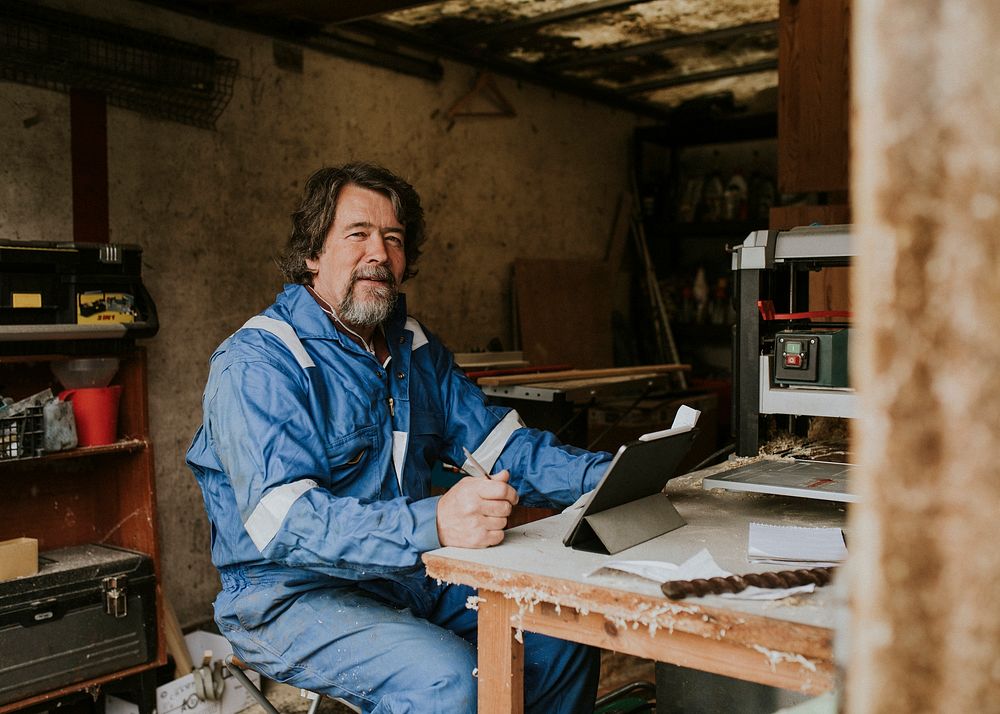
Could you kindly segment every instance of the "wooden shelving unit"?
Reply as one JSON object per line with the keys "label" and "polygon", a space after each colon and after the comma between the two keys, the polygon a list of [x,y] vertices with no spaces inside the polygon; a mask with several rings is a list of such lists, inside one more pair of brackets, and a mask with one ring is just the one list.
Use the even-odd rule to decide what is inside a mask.
{"label": "wooden shelving unit", "polygon": [[[16,711],[82,691],[95,692],[106,684],[149,672],[166,663],[157,533],[153,451],[149,438],[145,350],[139,346],[112,353],[122,361],[113,383],[122,386],[119,420],[119,440],[111,445],[80,448],[33,458],[0,461],[0,486],[6,494],[0,509],[0,540],[22,536],[38,538],[40,551],[90,543],[113,545],[144,553],[152,557],[157,580],[157,656],[154,661],[72,684],[19,701],[0,705],[0,714]],[[26,356],[0,356],[0,393],[19,399],[51,386],[56,393],[59,385],[50,371],[50,363],[65,356],[55,353]]]}

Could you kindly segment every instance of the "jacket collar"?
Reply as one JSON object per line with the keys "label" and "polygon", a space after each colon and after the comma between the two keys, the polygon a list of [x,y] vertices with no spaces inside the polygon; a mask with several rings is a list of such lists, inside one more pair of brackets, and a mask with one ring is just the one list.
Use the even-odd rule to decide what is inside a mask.
{"label": "jacket collar", "polygon": [[[304,286],[297,284],[286,284],[282,292],[277,297],[273,306],[266,311],[292,325],[300,339],[334,339],[342,341],[348,338],[335,328],[331,320]],[[405,295],[400,293],[396,305],[385,325],[387,333],[400,331],[406,322],[406,304]]]}

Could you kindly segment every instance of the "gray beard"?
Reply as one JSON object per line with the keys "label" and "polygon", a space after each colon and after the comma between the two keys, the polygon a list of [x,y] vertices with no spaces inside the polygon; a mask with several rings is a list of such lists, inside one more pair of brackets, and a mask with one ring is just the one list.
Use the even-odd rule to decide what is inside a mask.
{"label": "gray beard", "polygon": [[356,279],[351,285],[345,296],[338,305],[336,311],[340,319],[352,325],[362,327],[374,327],[386,321],[396,305],[398,297],[398,291],[395,285],[385,284],[372,288],[363,288],[362,291],[366,294],[363,299],[355,299]]}

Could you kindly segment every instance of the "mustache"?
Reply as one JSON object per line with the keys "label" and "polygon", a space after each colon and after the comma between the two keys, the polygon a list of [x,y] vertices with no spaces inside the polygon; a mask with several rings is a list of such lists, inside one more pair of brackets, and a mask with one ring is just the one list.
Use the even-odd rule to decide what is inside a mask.
{"label": "mustache", "polygon": [[383,265],[377,265],[366,268],[359,268],[353,271],[351,278],[352,286],[361,280],[374,280],[387,283],[389,287],[396,288],[396,281],[395,277],[389,268]]}

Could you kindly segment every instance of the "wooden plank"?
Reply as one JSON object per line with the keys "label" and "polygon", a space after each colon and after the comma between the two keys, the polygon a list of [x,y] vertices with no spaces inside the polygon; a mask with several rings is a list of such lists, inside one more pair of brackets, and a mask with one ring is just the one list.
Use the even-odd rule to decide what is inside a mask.
{"label": "wooden plank", "polygon": [[150,442],[140,439],[123,439],[110,444],[80,447],[62,451],[49,453],[28,459],[12,461],[5,461],[4,465],[14,466],[18,464],[45,462],[68,459],[83,458],[118,453],[122,454],[136,452],[148,447]]}
{"label": "wooden plank", "polygon": [[849,150],[849,74],[850,0],[824,0],[820,2],[799,2],[795,0],[779,0],[779,17],[778,184],[782,193],[821,191],[847,191],[849,186],[848,162]]}
{"label": "wooden plank", "polygon": [[478,711],[482,714],[522,714],[524,703],[523,678],[523,644],[516,639],[511,624],[511,619],[516,609],[512,601],[495,591],[480,591],[478,609]]}
{"label": "wooden plank", "polygon": [[165,597],[161,597],[163,618],[163,627],[167,650],[173,656],[175,665],[174,678],[180,678],[192,672],[194,668],[181,628],[174,609],[169,599]]}
{"label": "wooden plank", "polygon": [[161,651],[159,658],[155,661],[135,666],[75,683],[21,700],[0,705],[0,714],[6,714],[21,710],[48,701],[52,701],[72,693],[84,691],[93,692],[99,692],[102,685],[115,682],[121,679],[157,668],[165,664],[165,657]]}
{"label": "wooden plank", "polygon": [[837,670],[830,656],[808,659],[790,651],[787,645],[780,650],[756,649],[730,639],[727,633],[715,639],[684,632],[661,629],[652,632],[646,627],[634,628],[626,624],[613,623],[597,612],[582,613],[575,609],[539,603],[514,619],[526,630],[619,652],[776,687],[815,694],[833,689]]}
{"label": "wooden plank", "polygon": [[[653,597],[597,584],[590,584],[479,564],[426,553],[423,558],[429,576],[447,582],[458,582],[483,590],[497,591],[516,598],[533,600],[536,611],[541,603],[593,613],[608,621],[627,621],[630,613],[638,627],[648,638],[651,630],[664,630],[673,634],[684,633],[697,637],[691,642],[704,642],[725,639],[728,644],[796,655],[814,663],[832,661],[832,631],[826,628],[767,617],[744,611],[731,610],[684,601],[673,602],[663,596]],[[638,651],[622,650],[627,653],[648,656]],[[516,617],[527,617],[527,608]]]}
{"label": "wooden plank", "polygon": [[606,367],[613,364],[611,317],[612,311],[610,283],[612,278],[604,261],[585,260],[519,259],[515,261],[514,276],[521,344],[526,359],[532,363],[544,364],[567,362],[579,368]]}
{"label": "wooden plank", "polygon": [[479,378],[488,377],[512,375],[532,375],[547,372],[556,372],[565,371],[573,367],[568,364],[559,364],[557,365],[530,366],[496,369],[466,370],[466,376],[474,380]]}
{"label": "wooden plank", "polygon": [[531,384],[541,382],[567,381],[607,377],[647,375],[655,375],[681,371],[688,371],[692,368],[686,364],[660,364],[654,365],[583,370],[578,369],[559,372],[541,373],[533,375],[508,375],[492,377],[481,377],[477,383],[481,386],[503,386],[513,384]]}
{"label": "wooden plank", "polygon": [[[818,311],[851,310],[850,291],[850,267],[829,267],[819,271],[809,272],[809,311]],[[817,318],[818,322],[844,321],[837,318]]]}
{"label": "wooden plank", "polygon": [[816,223],[827,225],[834,225],[849,224],[851,220],[850,206],[846,204],[832,204],[828,205],[793,205],[770,208],[769,219],[769,228],[773,230],[787,230],[801,226],[806,226]]}

